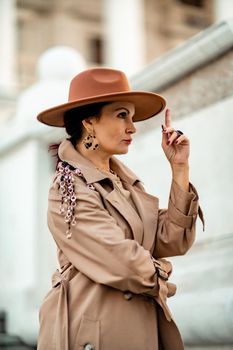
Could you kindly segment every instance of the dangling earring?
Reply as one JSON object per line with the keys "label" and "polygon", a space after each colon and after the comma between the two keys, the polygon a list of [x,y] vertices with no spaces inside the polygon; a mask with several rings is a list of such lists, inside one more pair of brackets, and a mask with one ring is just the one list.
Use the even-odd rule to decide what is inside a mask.
{"label": "dangling earring", "polygon": [[85,145],[86,149],[96,150],[97,149],[99,145],[97,141],[96,143],[96,136],[92,134],[88,134],[82,141],[83,144]]}
{"label": "dangling earring", "polygon": [[95,135],[93,135],[95,134],[91,135],[92,139],[90,149],[92,150],[96,150],[99,146],[98,142]]}
{"label": "dangling earring", "polygon": [[93,140],[94,138],[93,143],[93,148],[92,146],[91,150],[96,150],[99,146],[98,141],[97,141],[95,136],[93,134]]}

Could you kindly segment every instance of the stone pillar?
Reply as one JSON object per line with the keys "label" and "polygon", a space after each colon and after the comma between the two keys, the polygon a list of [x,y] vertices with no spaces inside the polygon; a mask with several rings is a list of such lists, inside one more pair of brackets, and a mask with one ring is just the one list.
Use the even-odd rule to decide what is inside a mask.
{"label": "stone pillar", "polygon": [[105,49],[105,64],[108,66],[121,69],[127,74],[132,74],[141,69],[144,64],[144,10],[143,6],[144,4],[143,0],[103,0],[104,12],[104,17]]}
{"label": "stone pillar", "polygon": [[233,14],[233,4],[232,0],[214,0],[214,11],[215,21],[219,21],[224,20],[231,18],[232,18]]}
{"label": "stone pillar", "polygon": [[4,89],[8,89],[13,86],[14,86],[15,82],[15,59],[16,55],[15,50],[15,25],[16,27],[15,20],[15,0],[0,0],[0,44],[1,42],[0,49],[0,90]]}

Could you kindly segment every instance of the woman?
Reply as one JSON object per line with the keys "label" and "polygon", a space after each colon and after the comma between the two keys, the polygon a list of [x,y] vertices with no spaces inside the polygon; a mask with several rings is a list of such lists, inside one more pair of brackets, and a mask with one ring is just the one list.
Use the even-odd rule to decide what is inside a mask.
{"label": "woman", "polygon": [[166,303],[166,298],[175,294],[176,286],[168,281],[172,268],[171,263],[165,257],[185,254],[194,241],[196,220],[198,213],[203,221],[202,213],[198,203],[198,193],[189,180],[189,140],[182,132],[174,129],[171,125],[170,111],[166,110],[162,134],[162,148],[171,166],[172,178],[168,209],[158,209],[158,198],[146,193],[139,178],[113,155],[127,153],[136,129],[134,123],[154,116],[165,108],[166,103],[163,97],[151,92],[131,91],[124,73],[110,68],[91,68],[80,73],[70,83],[69,102],[42,112],[37,116],[39,121],[52,126],[65,127],[70,137],[61,143],[58,150],[59,161],[49,193],[48,218],[48,225],[58,248],[58,257],[60,269],[55,272],[52,279],[52,288],[46,296],[40,309],[40,330],[38,340],[38,350],[82,350],[154,350],[158,349],[173,350],[183,349],[182,339]]}

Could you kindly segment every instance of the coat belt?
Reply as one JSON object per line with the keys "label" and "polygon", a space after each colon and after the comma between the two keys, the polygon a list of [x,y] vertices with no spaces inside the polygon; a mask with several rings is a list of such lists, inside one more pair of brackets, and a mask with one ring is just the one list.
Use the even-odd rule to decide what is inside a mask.
{"label": "coat belt", "polygon": [[[52,279],[52,287],[54,288],[60,285],[60,289],[56,315],[55,326],[55,332],[56,336],[55,343],[56,344],[55,349],[58,350],[70,350],[69,341],[69,314],[68,295],[69,281],[77,274],[77,270],[70,264],[64,268],[62,272],[58,270],[53,274]],[[66,271],[65,275],[62,274]]]}

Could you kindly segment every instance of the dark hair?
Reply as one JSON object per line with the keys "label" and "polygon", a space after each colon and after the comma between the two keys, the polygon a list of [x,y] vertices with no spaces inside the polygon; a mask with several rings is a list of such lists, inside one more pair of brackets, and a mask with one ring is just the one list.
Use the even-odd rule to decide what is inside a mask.
{"label": "dark hair", "polygon": [[[82,121],[90,117],[95,116],[98,120],[101,116],[102,108],[106,105],[112,102],[99,102],[91,104],[73,108],[69,110],[64,113],[64,126],[67,133],[70,137],[67,138],[72,144],[75,148],[77,143],[81,139],[83,132],[83,126]],[[56,167],[60,160],[58,154],[58,150],[60,144],[53,144],[49,145],[48,151],[56,151],[52,156],[56,158]]]}
{"label": "dark hair", "polygon": [[100,118],[102,110],[103,107],[112,102],[98,102],[100,103],[89,104],[91,105],[86,105],[74,108],[67,111],[64,115],[64,125],[67,133],[71,137],[66,139],[70,140],[74,147],[76,147],[77,142],[81,139],[83,132],[83,127],[82,122],[83,120],[88,118],[94,116],[98,119]]}

